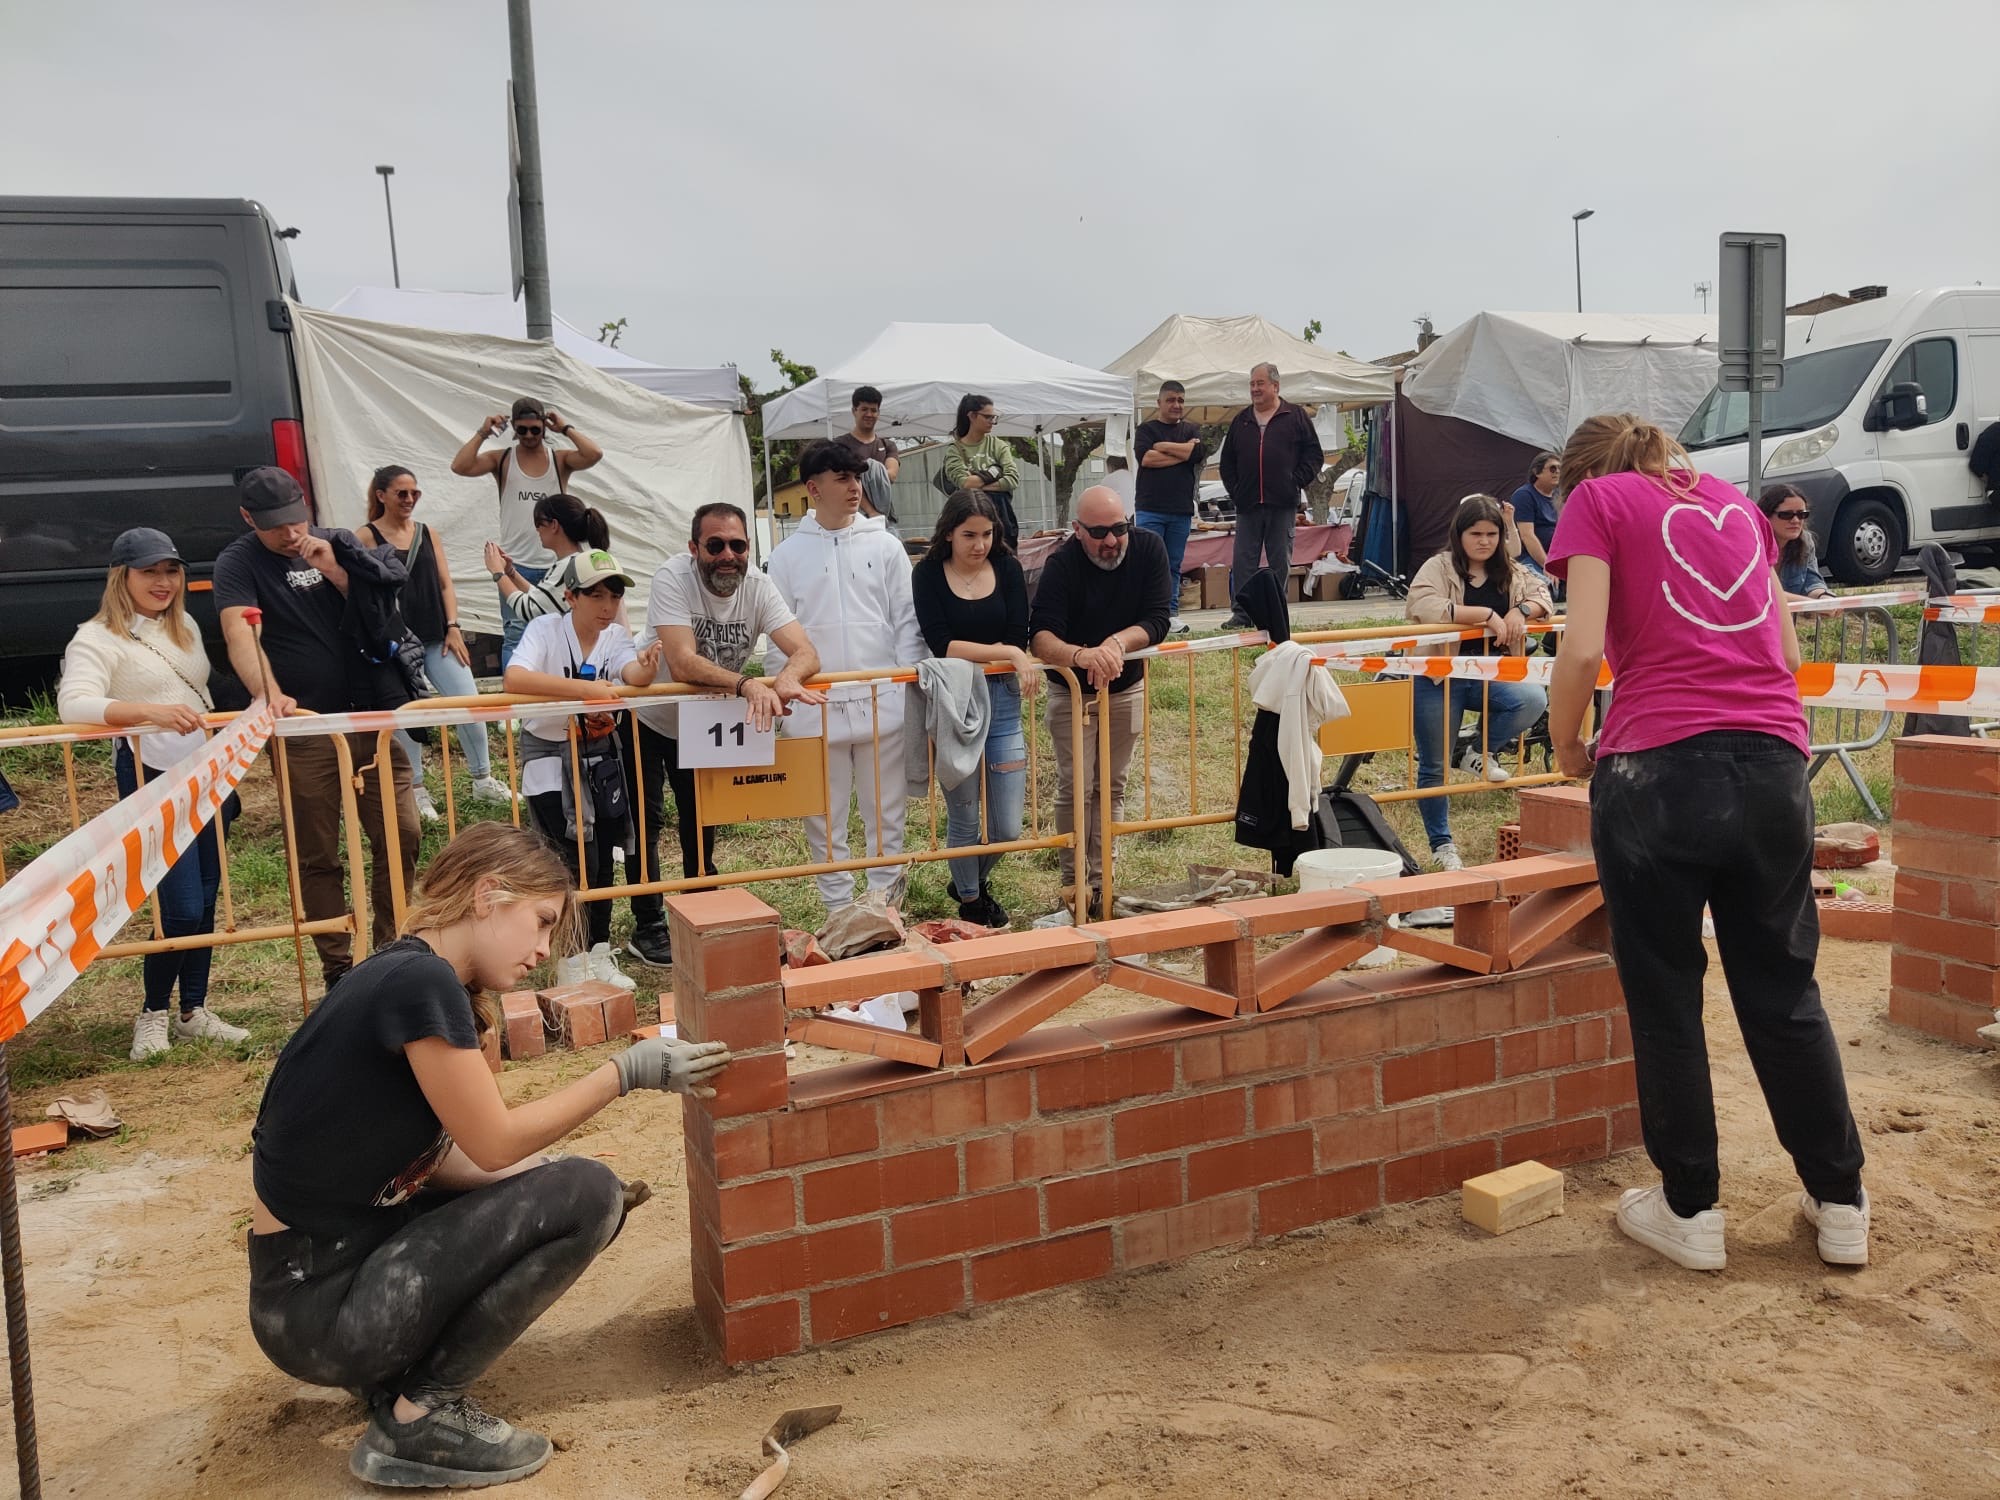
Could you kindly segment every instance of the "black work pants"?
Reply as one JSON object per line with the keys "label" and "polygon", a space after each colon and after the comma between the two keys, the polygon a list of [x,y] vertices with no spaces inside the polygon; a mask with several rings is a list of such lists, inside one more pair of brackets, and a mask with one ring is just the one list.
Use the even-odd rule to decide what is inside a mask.
{"label": "black work pants", "polygon": [[604,1163],[569,1157],[462,1194],[421,1195],[406,1206],[407,1221],[385,1237],[312,1234],[293,1229],[249,1236],[251,1325],[258,1344],[280,1370],[307,1383],[400,1395],[429,1408],[457,1397],[572,1285],[623,1224],[623,1185]]}
{"label": "black work pants", "polygon": [[[696,802],[694,769],[680,766],[678,739],[667,737],[635,718],[636,742],[633,750],[643,786],[648,879],[664,879],[657,854],[665,819],[663,789],[671,789],[684,879],[714,872],[715,828],[697,831],[695,822]],[[657,920],[663,920],[663,899],[657,896],[650,898]],[[640,902],[649,898],[633,898],[634,918],[644,923]]]}
{"label": "black work pants", "polygon": [[1591,784],[1592,838],[1632,1033],[1643,1140],[1673,1206],[1684,1214],[1714,1206],[1719,1188],[1717,1129],[1703,1022],[1703,908],[1707,905],[1741,1034],[1778,1134],[1807,1191],[1825,1203],[1857,1203],[1863,1154],[1848,1100],[1838,1047],[1814,977],[1819,931],[1810,880],[1814,819],[1804,757],[1797,748],[1768,734],[1709,732],[1651,750],[1601,758]]}

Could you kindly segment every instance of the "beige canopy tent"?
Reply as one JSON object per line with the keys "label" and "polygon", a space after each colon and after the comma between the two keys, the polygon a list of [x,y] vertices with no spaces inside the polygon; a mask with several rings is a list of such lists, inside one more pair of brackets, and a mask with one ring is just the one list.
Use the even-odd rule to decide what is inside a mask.
{"label": "beige canopy tent", "polygon": [[1221,422],[1249,402],[1249,372],[1256,364],[1270,362],[1279,369],[1283,398],[1296,404],[1360,406],[1388,403],[1395,394],[1394,371],[1346,356],[1287,332],[1259,315],[1217,318],[1176,315],[1168,318],[1141,342],[1105,367],[1108,373],[1131,377],[1140,409],[1149,409],[1162,379],[1177,379],[1186,387],[1189,420],[1201,423]]}

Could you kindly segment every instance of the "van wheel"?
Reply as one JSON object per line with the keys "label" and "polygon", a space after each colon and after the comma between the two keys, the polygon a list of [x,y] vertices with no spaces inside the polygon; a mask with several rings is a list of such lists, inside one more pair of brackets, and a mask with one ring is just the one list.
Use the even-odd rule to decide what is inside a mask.
{"label": "van wheel", "polygon": [[1888,578],[1898,566],[1906,546],[1903,523],[1894,508],[1882,500],[1867,497],[1850,500],[1842,509],[1829,536],[1829,561],[1833,572],[1843,582],[1853,584],[1875,584]]}

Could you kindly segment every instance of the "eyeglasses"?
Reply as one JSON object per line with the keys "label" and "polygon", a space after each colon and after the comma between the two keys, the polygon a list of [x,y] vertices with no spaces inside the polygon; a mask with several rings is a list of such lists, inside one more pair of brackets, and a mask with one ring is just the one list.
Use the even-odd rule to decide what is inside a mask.
{"label": "eyeglasses", "polygon": [[1773,513],[1774,519],[1789,521],[1801,521],[1807,519],[1810,513],[1808,509],[1780,509]]}
{"label": "eyeglasses", "polygon": [[747,540],[742,538],[732,538],[708,537],[703,544],[704,551],[711,557],[719,557],[726,551],[740,557],[747,554],[749,547]]}
{"label": "eyeglasses", "polygon": [[517,436],[526,437],[539,437],[543,435],[544,429],[541,425],[531,426],[517,425],[513,428]]}
{"label": "eyeglasses", "polygon": [[421,490],[413,488],[398,488],[391,492],[394,498],[405,499],[415,502],[421,498]]}
{"label": "eyeglasses", "polygon": [[1093,539],[1101,541],[1109,537],[1123,538],[1133,529],[1132,523],[1122,521],[1101,526],[1092,526],[1078,523],[1082,530]]}

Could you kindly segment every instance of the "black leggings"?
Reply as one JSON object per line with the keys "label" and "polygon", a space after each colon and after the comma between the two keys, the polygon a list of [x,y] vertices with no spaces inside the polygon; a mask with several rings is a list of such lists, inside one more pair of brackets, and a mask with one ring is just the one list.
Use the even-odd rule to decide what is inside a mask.
{"label": "black leggings", "polygon": [[623,1221],[623,1188],[617,1176],[601,1162],[568,1157],[464,1194],[420,1196],[409,1205],[414,1215],[385,1238],[315,1235],[292,1229],[249,1237],[251,1325],[258,1344],[279,1370],[311,1384],[386,1392],[430,1408],[459,1396],[567,1289],[615,1236]]}
{"label": "black leggings", "polygon": [[[573,835],[566,836],[562,792],[537,793],[528,798],[531,814],[537,828],[552,843],[567,862],[575,863],[578,843]],[[594,889],[614,884],[613,859],[614,847],[610,841],[594,838],[585,841],[583,852],[589,885]],[[603,900],[582,902],[589,945],[609,942],[613,903]]]}
{"label": "black leggings", "polygon": [[1810,883],[1814,814],[1803,754],[1787,741],[1753,732],[1710,732],[1654,749],[1600,758],[1591,785],[1592,838],[1619,976],[1631,1025],[1643,1139],[1672,1207],[1682,1215],[1713,1207],[1719,1190],[1718,1138],[1703,1021],[1703,906],[1712,912],[1717,945],[1744,1044],[1782,1144],[1806,1189],[1823,1203],[1856,1204],[1864,1155],[1851,1113],[1838,1047],[1814,977],[1819,931]]}

